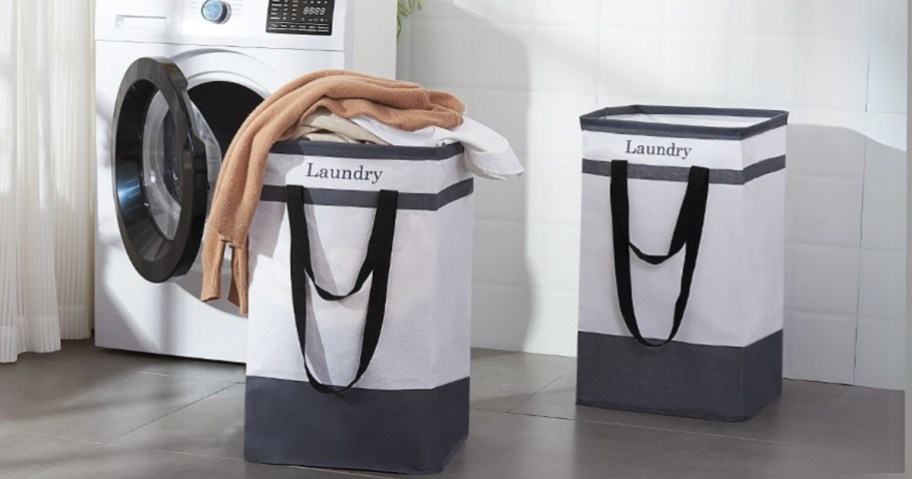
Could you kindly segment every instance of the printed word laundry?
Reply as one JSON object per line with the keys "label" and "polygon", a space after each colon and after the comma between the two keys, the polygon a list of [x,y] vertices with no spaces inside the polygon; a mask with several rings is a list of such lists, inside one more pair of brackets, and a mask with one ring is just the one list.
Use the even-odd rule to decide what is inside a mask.
{"label": "printed word laundry", "polygon": [[314,178],[366,181],[376,185],[384,172],[380,170],[368,170],[362,165],[355,169],[339,168],[323,168],[315,167],[313,162],[308,162],[307,176]]}
{"label": "printed word laundry", "polygon": [[638,155],[663,156],[674,157],[679,157],[685,161],[693,148],[678,147],[674,141],[667,145],[656,145],[634,144],[632,140],[626,140],[626,153]]}

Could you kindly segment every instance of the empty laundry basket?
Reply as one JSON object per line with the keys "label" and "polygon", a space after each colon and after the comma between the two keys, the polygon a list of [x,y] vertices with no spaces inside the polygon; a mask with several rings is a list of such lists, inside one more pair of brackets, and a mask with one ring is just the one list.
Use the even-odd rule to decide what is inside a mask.
{"label": "empty laundry basket", "polygon": [[785,159],[787,113],[782,111],[646,106],[636,106],[600,109],[581,118],[584,141],[577,393],[578,404],[608,408],[733,421],[752,417],[781,392],[784,267]]}

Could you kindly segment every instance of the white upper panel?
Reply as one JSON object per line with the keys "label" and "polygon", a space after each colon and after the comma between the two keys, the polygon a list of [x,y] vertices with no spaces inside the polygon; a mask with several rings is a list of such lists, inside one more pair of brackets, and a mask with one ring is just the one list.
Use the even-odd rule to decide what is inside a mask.
{"label": "white upper panel", "polygon": [[344,51],[351,44],[353,17],[353,0],[335,0],[332,30],[332,35],[319,35],[272,33],[266,32],[269,4],[269,0],[224,0],[229,4],[231,13],[227,21],[218,25],[205,20],[201,13],[203,0],[98,0],[96,11],[96,40],[153,43],[273,48],[305,50]]}

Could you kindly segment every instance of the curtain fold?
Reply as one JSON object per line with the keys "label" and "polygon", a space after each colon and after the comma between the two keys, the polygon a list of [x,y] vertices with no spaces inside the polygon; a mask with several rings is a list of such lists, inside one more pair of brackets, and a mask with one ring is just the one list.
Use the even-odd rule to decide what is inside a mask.
{"label": "curtain fold", "polygon": [[93,142],[94,68],[92,14],[93,0],[1,0],[0,5],[0,362],[13,362],[21,352],[48,352],[60,349],[60,340],[86,338],[91,335],[93,204],[92,196],[94,157]]}

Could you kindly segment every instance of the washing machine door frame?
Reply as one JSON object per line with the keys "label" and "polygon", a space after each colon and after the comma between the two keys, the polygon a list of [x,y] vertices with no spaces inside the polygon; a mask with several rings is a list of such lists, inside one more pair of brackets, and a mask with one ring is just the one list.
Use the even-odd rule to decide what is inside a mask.
{"label": "washing machine door frame", "polygon": [[[195,132],[191,103],[188,93],[188,81],[179,67],[170,59],[158,57],[145,57],[137,60],[127,69],[118,92],[113,121],[113,177],[116,214],[124,247],[136,271],[148,281],[158,283],[183,275],[192,267],[200,247],[206,217],[209,189],[205,143]],[[173,164],[180,166],[176,170],[181,187],[177,200],[181,209],[173,237],[164,234],[154,219],[144,178],[145,152],[143,146],[148,111],[153,99],[159,92],[166,102],[169,116],[174,128],[174,144],[171,150]]]}

